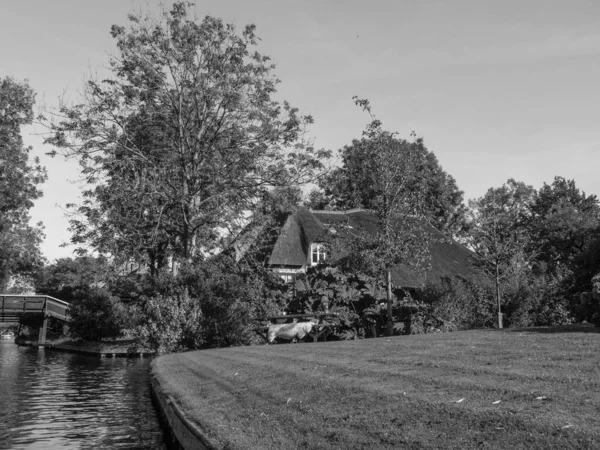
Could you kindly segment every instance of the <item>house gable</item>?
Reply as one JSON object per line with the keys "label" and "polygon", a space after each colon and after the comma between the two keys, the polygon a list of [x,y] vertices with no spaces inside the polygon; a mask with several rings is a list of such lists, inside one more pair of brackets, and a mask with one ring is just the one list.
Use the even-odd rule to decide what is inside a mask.
{"label": "house gable", "polygon": [[321,222],[306,208],[301,208],[297,211],[288,217],[274,245],[273,250],[268,260],[268,266],[291,267],[303,268],[308,262],[308,257],[311,243],[318,239],[318,237],[324,233],[325,228]]}
{"label": "house gable", "polygon": [[[333,233],[337,232],[336,228],[347,227],[364,230],[371,234],[377,233],[377,222],[374,213],[360,209],[341,212],[335,211],[312,211],[301,207],[297,212],[289,216],[282,229],[276,241],[268,263],[270,267],[277,271],[288,268],[296,272],[304,270],[310,263],[310,254],[311,244],[317,242],[326,242],[331,239],[327,230]],[[443,277],[455,277],[470,278],[477,273],[473,266],[475,259],[475,254],[464,246],[449,238],[430,225],[424,224],[425,229],[435,238],[430,250],[429,268],[426,272],[418,273],[408,265],[403,264],[395,266],[392,271],[392,279],[394,284],[406,288],[417,288],[427,282],[436,281]]]}

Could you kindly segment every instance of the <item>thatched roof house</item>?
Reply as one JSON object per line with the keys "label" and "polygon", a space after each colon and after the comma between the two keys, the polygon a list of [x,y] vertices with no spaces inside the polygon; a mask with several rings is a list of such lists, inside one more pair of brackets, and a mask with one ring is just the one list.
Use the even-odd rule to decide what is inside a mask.
{"label": "thatched roof house", "polygon": [[[334,211],[318,211],[301,208],[288,217],[275,241],[267,262],[269,267],[280,274],[287,281],[292,282],[298,273],[304,272],[310,265],[316,264],[327,256],[325,243],[329,240],[331,235],[328,230],[340,229],[342,225],[372,233],[377,232],[377,224],[374,214],[366,210]],[[430,270],[424,274],[418,274],[405,265],[397,265],[392,272],[392,280],[395,285],[405,288],[417,288],[425,282],[438,280],[442,277],[455,277],[470,278],[477,272],[472,266],[476,255],[464,246],[447,237],[430,225],[424,225],[434,239],[430,252]]]}

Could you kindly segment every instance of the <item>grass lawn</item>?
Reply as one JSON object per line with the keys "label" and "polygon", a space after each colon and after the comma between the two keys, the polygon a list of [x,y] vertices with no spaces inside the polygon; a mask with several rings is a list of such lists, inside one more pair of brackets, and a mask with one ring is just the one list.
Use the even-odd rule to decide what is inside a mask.
{"label": "grass lawn", "polygon": [[431,448],[460,449],[480,448],[573,449],[600,448],[600,330],[592,327],[575,326],[518,330],[486,330],[337,342],[241,347],[166,355],[153,360],[153,370],[166,392],[173,396],[185,412],[204,429],[208,436],[224,448],[247,449],[318,449],[377,448],[412,449]]}

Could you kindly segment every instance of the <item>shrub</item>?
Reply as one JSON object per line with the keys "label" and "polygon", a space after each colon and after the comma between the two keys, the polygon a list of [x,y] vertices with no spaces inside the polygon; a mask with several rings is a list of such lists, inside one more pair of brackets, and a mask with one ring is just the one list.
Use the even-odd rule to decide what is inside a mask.
{"label": "shrub", "polygon": [[570,305],[563,292],[560,279],[546,274],[529,274],[529,276],[512,284],[508,285],[504,294],[505,300],[505,307],[506,325],[514,327],[545,326],[551,326],[572,323],[574,318],[570,311]]}
{"label": "shrub", "polygon": [[592,292],[585,292],[581,294],[580,299],[581,303],[580,307],[583,317],[589,322],[593,323],[596,327],[600,327],[600,274],[596,274],[591,280],[592,286]]}
{"label": "shrub", "polygon": [[378,303],[377,297],[378,290],[382,291],[381,285],[373,278],[363,274],[347,274],[341,268],[323,264],[310,268],[297,280],[298,290],[296,297],[286,308],[286,313],[320,313],[329,312],[338,314],[337,318],[331,319],[338,325],[334,336],[340,339],[351,339],[381,333],[386,324],[385,313]]}
{"label": "shrub", "polygon": [[135,333],[142,343],[163,352],[179,351],[191,349],[223,347],[249,344],[259,339],[253,330],[256,326],[256,319],[281,311],[284,301],[280,283],[272,274],[238,267],[233,260],[226,256],[221,255],[196,262],[182,269],[178,277],[164,276],[154,282],[153,287],[155,294],[143,297],[136,310],[137,317]]}
{"label": "shrub", "polygon": [[95,341],[105,339],[114,339],[123,335],[123,330],[127,328],[130,324],[129,314],[118,298],[112,296],[105,290],[95,288],[87,290],[80,295],[80,299],[72,304],[70,310],[70,317],[68,323],[70,335],[76,338],[89,341]]}
{"label": "shrub", "polygon": [[444,278],[435,283],[430,283],[415,293],[415,298],[422,301],[427,307],[420,307],[419,315],[423,329],[434,328],[444,331],[473,329],[493,326],[496,315],[492,287],[484,277],[468,281],[454,278]]}
{"label": "shrub", "polygon": [[185,293],[176,294],[145,299],[141,307],[135,308],[136,323],[134,334],[139,341],[161,353],[200,348],[204,345],[203,337],[200,331],[202,314],[198,302],[191,298]]}

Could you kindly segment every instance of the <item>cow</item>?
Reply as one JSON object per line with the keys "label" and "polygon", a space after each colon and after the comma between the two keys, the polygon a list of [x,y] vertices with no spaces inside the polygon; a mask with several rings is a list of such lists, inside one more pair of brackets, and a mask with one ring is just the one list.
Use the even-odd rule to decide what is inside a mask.
{"label": "cow", "polygon": [[273,343],[277,337],[286,340],[303,339],[306,335],[310,335],[316,323],[311,321],[309,322],[298,322],[283,324],[272,324],[268,326],[268,343]]}

